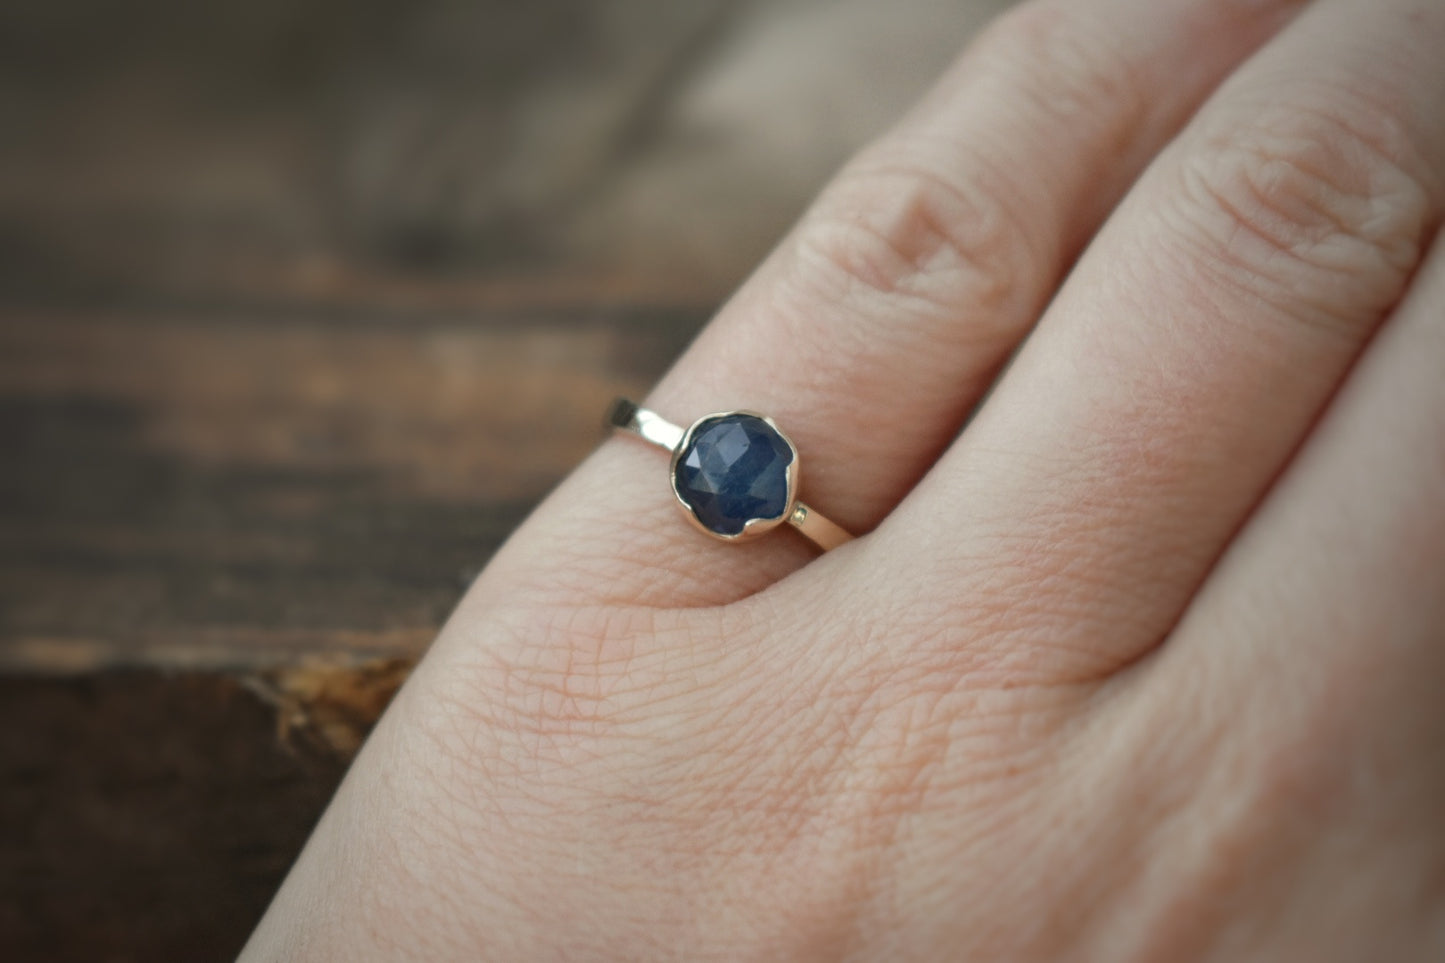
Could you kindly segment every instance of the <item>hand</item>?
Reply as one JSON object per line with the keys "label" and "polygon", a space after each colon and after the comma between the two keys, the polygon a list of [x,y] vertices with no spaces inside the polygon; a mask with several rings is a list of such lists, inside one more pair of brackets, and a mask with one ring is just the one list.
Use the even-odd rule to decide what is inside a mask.
{"label": "hand", "polygon": [[[676,422],[735,406],[771,413],[802,450],[804,498],[864,537],[822,557],[792,531],[734,547],[703,538],[675,514],[660,453],[625,437],[605,442],[498,553],[374,733],[249,948],[247,960],[606,960],[1420,960],[1445,958],[1445,247],[1430,254],[1445,198],[1445,3],[1422,0],[1033,0],[984,34],[920,106],[844,171],[645,403]],[[1025,336],[1027,342],[960,436],[958,430]]]}

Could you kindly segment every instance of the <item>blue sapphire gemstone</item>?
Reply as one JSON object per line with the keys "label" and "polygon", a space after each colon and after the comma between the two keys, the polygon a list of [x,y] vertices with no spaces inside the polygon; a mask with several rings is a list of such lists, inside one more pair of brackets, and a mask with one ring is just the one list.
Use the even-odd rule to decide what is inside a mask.
{"label": "blue sapphire gemstone", "polygon": [[793,458],[792,449],[778,431],[758,416],[734,413],[707,419],[697,425],[675,463],[674,485],[677,492],[703,526],[716,534],[731,536],[739,534],[750,519],[779,519],[788,507],[787,469]]}

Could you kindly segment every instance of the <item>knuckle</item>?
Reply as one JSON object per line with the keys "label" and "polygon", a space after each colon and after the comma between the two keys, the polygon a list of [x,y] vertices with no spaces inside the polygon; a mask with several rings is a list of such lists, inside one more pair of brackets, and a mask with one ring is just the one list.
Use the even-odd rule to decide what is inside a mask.
{"label": "knuckle", "polygon": [[[890,318],[902,306],[928,318],[968,316],[968,322],[931,330],[976,346],[1016,337],[1019,317],[1033,315],[1038,287],[1063,254],[1054,231],[1029,231],[1039,220],[1038,206],[1030,201],[1040,190],[987,144],[961,143],[939,125],[907,124],[850,163],[804,219],[793,247],[803,267],[796,278],[803,299],[861,305],[864,316],[877,316],[877,300],[887,299]],[[1080,14],[1060,4],[1025,3],[995,20],[965,54],[951,82],[1005,90],[1008,98],[1041,124],[1093,124],[1093,140],[1122,155],[1150,104],[1137,57],[1122,56],[1118,42]]]}
{"label": "knuckle", "polygon": [[[885,298],[892,309],[911,304],[922,315],[956,317],[960,311],[976,311],[979,318],[1003,317],[1011,301],[1027,287],[1020,283],[1033,258],[997,192],[984,189],[987,177],[975,178],[967,188],[915,161],[866,157],[839,178],[801,228],[797,251],[811,295],[821,293],[835,303],[861,300],[868,316],[877,315],[876,300]],[[906,147],[899,145],[895,153],[907,155]]]}
{"label": "knuckle", "polygon": [[[1040,272],[1051,272],[1061,252],[1053,232],[1028,230],[1039,219],[1030,199],[1040,190],[987,144],[961,143],[938,125],[908,124],[857,158],[825,193],[803,224],[798,242],[809,296],[821,292],[835,300],[888,298],[892,309],[911,301],[928,314],[956,317],[961,310],[978,312],[976,318],[947,330],[972,342],[1015,336],[1019,313],[1032,313]],[[1137,57],[1122,56],[1117,42],[1087,18],[1061,4],[1024,3],[995,20],[962,58],[953,82],[997,88],[1040,123],[1104,125],[1092,138],[1122,154],[1150,105]]]}
{"label": "knuckle", "polygon": [[1431,193],[1418,175],[1405,127],[1351,95],[1332,90],[1275,101],[1241,124],[1223,117],[1200,129],[1200,148],[1185,158],[1176,212],[1186,219],[1186,236],[1198,243],[1207,258],[1235,279],[1256,287],[1266,301],[1304,303],[1311,316],[1354,326],[1358,318],[1383,310],[1393,302],[1420,257],[1432,207]]}

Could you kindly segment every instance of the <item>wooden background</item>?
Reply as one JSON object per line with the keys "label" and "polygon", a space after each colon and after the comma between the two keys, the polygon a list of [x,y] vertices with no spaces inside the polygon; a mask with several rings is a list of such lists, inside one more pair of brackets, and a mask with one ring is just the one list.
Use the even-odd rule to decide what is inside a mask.
{"label": "wooden background", "polygon": [[651,0],[480,2],[10,0],[0,7],[0,788],[0,960],[222,960],[234,956],[374,718],[471,579],[532,504],[598,442],[603,408],[616,392],[642,393],[850,150],[888,124],[1003,0],[768,0]]}

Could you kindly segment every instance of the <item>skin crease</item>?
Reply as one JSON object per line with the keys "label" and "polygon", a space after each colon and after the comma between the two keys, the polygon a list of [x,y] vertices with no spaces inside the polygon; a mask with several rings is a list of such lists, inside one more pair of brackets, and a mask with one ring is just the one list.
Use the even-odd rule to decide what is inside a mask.
{"label": "skin crease", "polygon": [[865,536],[820,558],[790,532],[738,547],[708,541],[673,513],[658,453],[625,438],[604,442],[499,551],[376,729],[241,959],[246,960],[1437,960],[1445,957],[1445,699],[1445,244],[1438,242],[1445,178],[1445,5],[1436,0],[1032,0],[988,30],[912,113],[846,169],[645,402],[674,420],[739,406],[770,412],[802,451],[805,498]]}

